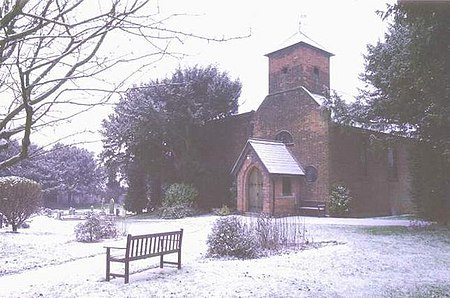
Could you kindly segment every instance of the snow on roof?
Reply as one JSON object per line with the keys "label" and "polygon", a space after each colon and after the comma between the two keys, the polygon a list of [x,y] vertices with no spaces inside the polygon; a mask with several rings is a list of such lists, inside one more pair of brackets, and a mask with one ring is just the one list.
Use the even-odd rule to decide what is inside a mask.
{"label": "snow on roof", "polygon": [[247,143],[233,168],[232,172],[235,173],[246,150],[249,145],[252,148],[269,173],[272,174],[297,175],[304,175],[304,172],[301,166],[295,159],[290,152],[286,146],[286,145],[280,142],[264,140],[253,139],[249,139]]}
{"label": "snow on roof", "polygon": [[302,87],[304,91],[316,101],[320,106],[324,105],[324,104],[326,100],[325,96],[310,92],[309,90],[304,87]]}

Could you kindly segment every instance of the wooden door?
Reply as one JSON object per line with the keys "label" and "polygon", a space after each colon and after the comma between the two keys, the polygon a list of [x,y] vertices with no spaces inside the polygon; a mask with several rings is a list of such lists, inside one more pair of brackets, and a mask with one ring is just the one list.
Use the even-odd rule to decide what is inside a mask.
{"label": "wooden door", "polygon": [[253,212],[262,212],[263,208],[263,178],[261,173],[259,169],[253,168],[250,173],[248,179],[248,211]]}

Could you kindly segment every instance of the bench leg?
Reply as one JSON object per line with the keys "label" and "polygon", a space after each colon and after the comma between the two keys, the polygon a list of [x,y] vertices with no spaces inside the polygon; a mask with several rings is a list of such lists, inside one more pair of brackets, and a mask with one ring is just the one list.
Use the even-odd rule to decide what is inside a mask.
{"label": "bench leg", "polygon": [[181,269],[181,248],[178,252],[178,269]]}
{"label": "bench leg", "polygon": [[160,268],[163,268],[163,261],[164,263],[163,259],[163,255],[161,255],[160,258]]}
{"label": "bench leg", "polygon": [[106,259],[106,281],[110,281],[110,259],[109,261],[110,257],[110,250],[111,249],[107,248]]}
{"label": "bench leg", "polygon": [[124,282],[125,284],[129,283],[129,263],[127,260],[125,263],[125,278],[124,276],[125,280]]}

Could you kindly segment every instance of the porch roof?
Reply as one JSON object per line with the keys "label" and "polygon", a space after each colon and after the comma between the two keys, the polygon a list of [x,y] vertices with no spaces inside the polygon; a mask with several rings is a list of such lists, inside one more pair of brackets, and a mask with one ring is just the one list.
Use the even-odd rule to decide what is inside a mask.
{"label": "porch roof", "polygon": [[299,175],[304,175],[304,171],[300,164],[296,160],[286,146],[286,145],[280,142],[254,139],[249,139],[246,145],[241,153],[232,170],[232,174],[236,174],[239,169],[243,159],[247,153],[250,146],[254,151],[264,166],[270,174]]}

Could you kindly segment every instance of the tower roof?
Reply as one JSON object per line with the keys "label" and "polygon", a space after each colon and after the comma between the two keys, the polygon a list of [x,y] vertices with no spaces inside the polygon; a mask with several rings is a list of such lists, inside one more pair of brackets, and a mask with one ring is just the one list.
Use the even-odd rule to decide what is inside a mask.
{"label": "tower roof", "polygon": [[264,55],[268,57],[280,51],[285,50],[289,48],[302,47],[306,47],[318,50],[327,56],[330,57],[334,56],[334,54],[327,51],[320,47],[312,45],[311,44],[304,41],[299,41],[299,42],[285,46],[283,46],[280,48],[276,50],[272,51],[267,54]]}

